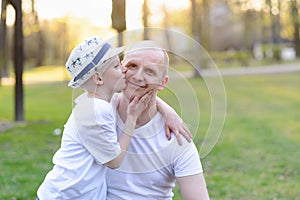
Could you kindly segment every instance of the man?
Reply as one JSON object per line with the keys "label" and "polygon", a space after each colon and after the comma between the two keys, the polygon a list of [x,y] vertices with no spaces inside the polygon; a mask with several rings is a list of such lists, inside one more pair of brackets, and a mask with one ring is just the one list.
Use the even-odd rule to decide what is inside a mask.
{"label": "man", "polygon": [[[169,141],[165,136],[165,122],[161,113],[159,113],[156,101],[156,94],[150,101],[148,106],[138,118],[132,139],[126,155],[121,166],[118,170],[108,170],[107,177],[108,194],[107,199],[111,200],[148,199],[172,199],[173,195],[172,190],[175,185],[176,180],[184,200],[205,200],[209,199],[202,168],[198,153],[194,143],[189,143],[185,140],[182,140],[183,145],[179,145],[175,137],[172,137]],[[151,89],[156,93],[164,88],[168,82],[167,69],[169,63],[169,59],[167,53],[152,41],[142,41],[133,46],[127,53],[123,61],[123,65],[127,68],[126,76],[127,86],[119,96],[114,96],[111,104],[116,108],[117,128],[118,136],[123,127],[127,117],[125,112],[132,98],[136,96],[140,96]]]}

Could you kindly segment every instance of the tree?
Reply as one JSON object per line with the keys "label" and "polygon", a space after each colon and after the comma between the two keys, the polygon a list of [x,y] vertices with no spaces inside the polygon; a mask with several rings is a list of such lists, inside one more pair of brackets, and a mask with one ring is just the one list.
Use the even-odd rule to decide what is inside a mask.
{"label": "tree", "polygon": [[[169,50],[172,50],[172,42],[169,40],[171,39],[170,36],[168,28],[169,30],[169,20],[168,22],[169,16],[167,8],[166,2],[164,2],[163,7],[163,11],[165,16],[163,21],[165,30],[164,32],[165,36],[166,45]],[[172,54],[170,54],[170,59],[172,56]]]}
{"label": "tree", "polygon": [[43,64],[44,56],[44,38],[42,32],[41,28],[40,30],[39,18],[38,20],[38,15],[35,9],[35,0],[31,0],[31,14],[33,18],[33,26],[37,34],[37,39],[38,47],[36,53],[36,66],[41,66]]}
{"label": "tree", "polygon": [[144,0],[143,7],[143,19],[144,35],[144,40],[150,39],[149,38],[149,33],[147,28],[148,26],[148,22],[149,18],[148,20],[150,14],[148,2],[148,0]]}
{"label": "tree", "polygon": [[11,0],[11,3],[15,10],[16,15],[15,26],[15,40],[14,45],[15,45],[14,49],[15,71],[15,77],[16,81],[15,86],[15,120],[18,121],[22,121],[24,120],[23,91],[23,78],[22,80],[23,68],[24,55],[23,48],[23,23],[22,16],[23,18],[22,9],[22,1],[20,0]]}
{"label": "tree", "polygon": [[118,40],[119,46],[122,46],[123,44],[122,32],[125,30],[126,30],[126,1],[124,0],[112,0],[112,12],[111,16],[112,20],[112,27],[117,30],[118,34]]}
{"label": "tree", "polygon": [[6,27],[5,19],[5,15],[2,14],[6,12],[6,5],[11,4],[15,10],[15,14],[14,37],[14,58],[15,80],[15,120],[18,121],[23,121],[24,119],[23,95],[23,81],[22,77],[23,71],[23,61],[24,57],[23,48],[23,25],[22,16],[23,18],[22,11],[22,1],[20,0],[2,0],[2,6],[1,10],[5,12],[2,12],[1,21],[1,30],[0,34],[1,38],[0,40],[1,46],[0,52],[4,50],[5,33]]}
{"label": "tree", "polygon": [[280,1],[278,0],[266,0],[266,3],[269,7],[269,12],[271,24],[270,31],[271,29],[270,35],[270,44],[279,43],[280,37]]}
{"label": "tree", "polygon": [[296,56],[299,57],[300,57],[300,40],[299,36],[300,22],[299,18],[298,7],[297,0],[291,0],[290,3],[291,16],[294,29],[294,40],[296,51]]}
{"label": "tree", "polygon": [[[191,25],[192,33],[194,40],[204,48],[204,49],[208,50],[210,45],[210,39],[209,37],[210,33],[209,29],[210,25],[209,10],[209,1],[207,0],[203,0],[200,2],[196,0],[191,0],[191,14],[192,20]],[[204,67],[205,67],[207,61],[205,57],[204,56],[202,48],[200,51],[196,46],[193,51],[195,55],[193,55],[195,60],[196,65],[194,71],[194,77],[198,77],[201,76],[200,72],[199,70]]]}
{"label": "tree", "polygon": [[202,0],[202,7],[201,12],[202,10],[201,19],[202,19],[200,27],[200,35],[201,43],[203,47],[206,51],[209,51],[210,49],[210,6],[211,0]]}
{"label": "tree", "polygon": [[[201,21],[199,17],[199,13],[197,12],[198,8],[197,0],[191,0],[191,12],[192,20],[191,24],[192,34],[195,41],[200,44],[200,33]],[[196,58],[199,58],[198,55],[193,55],[193,56],[197,62],[195,62],[197,66],[193,66],[195,67],[194,72],[194,77],[199,77],[200,75],[199,70],[201,66],[200,65],[199,59]],[[197,52],[196,47],[194,51],[193,49],[194,54]]]}
{"label": "tree", "polygon": [[5,76],[7,75],[6,60],[5,48],[6,34],[6,12],[7,2],[6,0],[2,0],[1,9],[1,13],[0,30],[0,86],[1,84],[1,79],[3,75]]}

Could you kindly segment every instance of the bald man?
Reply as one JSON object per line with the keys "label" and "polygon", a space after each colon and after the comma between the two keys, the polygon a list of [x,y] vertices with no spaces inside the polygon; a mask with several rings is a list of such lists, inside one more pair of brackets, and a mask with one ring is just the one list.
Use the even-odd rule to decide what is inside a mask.
{"label": "bald man", "polygon": [[[184,200],[208,200],[209,198],[202,167],[198,152],[193,142],[182,141],[182,146],[177,143],[176,137],[172,137],[169,141],[165,135],[165,121],[162,115],[158,110],[156,99],[156,95],[153,95],[148,107],[142,113],[137,120],[137,124],[126,155],[120,168],[116,170],[109,170],[106,177],[108,189],[107,199],[110,200],[143,200],[172,199],[173,195],[172,190],[177,182]],[[120,134],[127,117],[125,112],[131,100],[136,96],[141,96],[151,89],[156,94],[159,91],[164,89],[168,81],[167,73],[169,62],[168,53],[152,41],[143,41],[136,44],[127,51],[123,60],[123,64],[127,69],[125,77],[127,81],[127,86],[121,94],[114,96],[111,102],[116,112],[117,135]]]}

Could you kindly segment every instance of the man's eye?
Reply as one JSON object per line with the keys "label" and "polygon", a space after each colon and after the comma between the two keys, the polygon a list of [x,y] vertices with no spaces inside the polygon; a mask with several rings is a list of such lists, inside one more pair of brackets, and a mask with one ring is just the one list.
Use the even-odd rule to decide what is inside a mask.
{"label": "man's eye", "polygon": [[117,69],[120,68],[120,65],[117,65],[113,68]]}
{"label": "man's eye", "polygon": [[147,69],[146,72],[147,74],[152,75],[154,74],[154,71],[150,69]]}
{"label": "man's eye", "polygon": [[125,66],[130,69],[134,69],[138,66],[134,64],[130,64],[130,65]]}

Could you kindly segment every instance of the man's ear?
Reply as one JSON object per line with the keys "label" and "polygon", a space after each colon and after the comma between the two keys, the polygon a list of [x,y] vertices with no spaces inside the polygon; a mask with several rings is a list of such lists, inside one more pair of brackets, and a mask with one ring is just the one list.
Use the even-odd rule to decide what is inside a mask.
{"label": "man's ear", "polygon": [[158,91],[163,90],[166,86],[168,82],[169,79],[168,76],[165,76],[165,77],[161,84],[157,89]]}
{"label": "man's ear", "polygon": [[93,82],[97,85],[99,85],[97,86],[103,85],[103,80],[100,74],[99,73],[95,73],[92,77]]}

